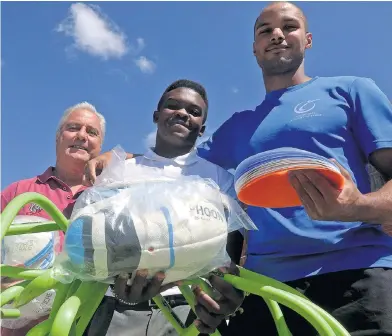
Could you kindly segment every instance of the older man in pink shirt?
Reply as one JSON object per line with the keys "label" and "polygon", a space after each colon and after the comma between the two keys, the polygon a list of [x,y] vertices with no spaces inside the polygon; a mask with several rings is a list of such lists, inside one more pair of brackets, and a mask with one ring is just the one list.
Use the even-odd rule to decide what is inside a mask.
{"label": "older man in pink shirt", "polygon": [[[12,199],[21,194],[27,192],[36,192],[45,196],[53,202],[63,213],[68,219],[71,214],[75,202],[77,198],[83,191],[86,187],[83,184],[84,170],[86,162],[100,154],[105,132],[105,119],[91,104],[84,102],[73,106],[66,110],[59,124],[56,135],[56,162],[54,167],[47,168],[46,171],[39,175],[31,178],[14,182],[1,192],[1,212]],[[41,208],[36,204],[32,203],[25,206],[20,210],[19,215],[32,215],[50,219],[50,216]],[[43,319],[33,322],[21,329],[7,329],[2,326],[1,335],[10,335],[17,336],[26,335],[28,330]],[[63,234],[61,231],[61,243],[63,239]],[[6,287],[3,282],[2,288]]]}

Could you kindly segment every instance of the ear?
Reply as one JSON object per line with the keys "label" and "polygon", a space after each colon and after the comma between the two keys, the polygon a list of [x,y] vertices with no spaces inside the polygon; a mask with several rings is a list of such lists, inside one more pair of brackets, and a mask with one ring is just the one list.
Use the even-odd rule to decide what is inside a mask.
{"label": "ear", "polygon": [[312,33],[306,33],[306,42],[305,49],[310,49],[312,46]]}
{"label": "ear", "polygon": [[253,42],[253,55],[256,55],[255,42]]}
{"label": "ear", "polygon": [[154,111],[153,116],[153,122],[156,124],[158,122],[159,116],[159,111]]}
{"label": "ear", "polygon": [[206,127],[207,126],[203,125],[200,130],[198,136],[200,137],[204,134]]}

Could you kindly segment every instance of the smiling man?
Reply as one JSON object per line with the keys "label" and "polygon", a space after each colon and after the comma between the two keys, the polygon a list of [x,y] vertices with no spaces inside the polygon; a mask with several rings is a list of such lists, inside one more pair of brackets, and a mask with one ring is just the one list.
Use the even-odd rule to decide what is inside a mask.
{"label": "smiling man", "polygon": [[[13,183],[1,192],[1,213],[9,202],[17,196],[26,192],[36,192],[45,196],[55,204],[58,208],[68,219],[71,214],[74,204],[77,198],[82,192],[86,188],[83,184],[84,167],[87,161],[95,157],[100,153],[105,131],[105,119],[91,104],[84,102],[73,106],[66,110],[60,121],[56,134],[56,163],[54,167],[49,167],[41,174],[32,178],[21,180]],[[28,204],[19,211],[18,215],[32,215],[41,217],[51,219],[49,215],[39,206],[35,204]],[[14,330],[10,329],[2,328],[1,334],[4,335],[22,336],[27,334],[27,331],[40,321],[35,321],[21,329]],[[63,240],[63,234],[61,231],[61,244]]]}
{"label": "smiling man", "polygon": [[[60,121],[56,134],[56,163],[54,167],[49,167],[41,174],[35,177],[15,182],[6,188],[1,194],[1,211],[16,196],[25,192],[37,192],[49,198],[64,214],[67,218],[71,214],[73,205],[77,197],[85,188],[83,184],[84,166],[91,159],[99,155],[100,153],[105,131],[105,119],[91,104],[84,102],[73,106],[66,110]],[[21,209],[19,215],[34,215],[49,218],[48,214],[38,206],[30,204]]]}
{"label": "smiling man", "polygon": [[[354,77],[308,77],[305,72],[305,52],[311,48],[313,40],[304,14],[296,5],[286,2],[276,2],[267,6],[257,18],[254,28],[253,53],[262,71],[266,94],[262,103],[253,110],[238,112],[225,122],[199,150],[199,155],[227,169],[235,169],[241,161],[254,154],[282,147],[292,147],[316,153],[336,160],[346,181],[341,193],[315,171],[305,170],[292,174],[291,182],[305,206],[277,209],[248,207],[248,214],[260,230],[249,233],[246,268],[284,282],[304,293],[308,298],[328,311],[353,335],[392,335],[392,180],[373,193],[366,167],[369,162],[389,180],[392,176],[392,105],[371,79]],[[266,335],[276,335],[276,328],[265,302],[259,297],[250,295],[243,302],[244,313],[231,319],[227,335],[253,334],[256,329]],[[316,331],[301,317],[292,311],[282,308],[292,335],[317,335]]]}
{"label": "smiling man", "polygon": [[[204,133],[208,110],[208,102],[206,90],[198,83],[188,80],[178,80],[167,87],[159,101],[156,110],[153,114],[153,121],[157,127],[155,146],[142,155],[127,160],[127,164],[158,168],[162,169],[174,177],[182,175],[188,176],[195,175],[213,180],[220,188],[222,192],[234,197],[233,175],[218,166],[199,157],[195,147],[197,139]],[[111,336],[131,335],[136,336],[156,336],[177,335],[176,331],[163,315],[160,309],[151,302],[151,298],[164,289],[160,288],[165,276],[162,272],[157,274],[151,280],[147,280],[147,274],[146,270],[139,270],[133,281],[132,287],[127,285],[127,279],[117,278],[114,288],[117,298],[106,296],[97,311],[85,335],[92,336],[104,335]],[[201,332],[212,332],[225,317],[234,311],[242,301],[244,295],[217,277],[213,276],[208,280],[223,291],[218,308],[211,304],[211,300],[200,290],[196,292],[197,296],[202,297],[204,301],[196,307],[200,320],[194,321]],[[178,288],[174,287],[163,292],[171,307],[184,324],[187,319],[190,308]],[[87,175],[95,174],[95,168],[103,169],[111,159],[111,151],[90,161],[87,166]],[[237,239],[234,232],[229,238]],[[215,313],[210,317],[209,312]]]}

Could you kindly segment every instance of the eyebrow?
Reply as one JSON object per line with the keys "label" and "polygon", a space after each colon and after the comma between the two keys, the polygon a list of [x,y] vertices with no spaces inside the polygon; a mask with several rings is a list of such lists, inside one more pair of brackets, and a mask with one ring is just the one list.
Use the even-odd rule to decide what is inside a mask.
{"label": "eyebrow", "polygon": [[[270,25],[270,23],[268,22],[264,22],[256,21],[255,26],[255,31],[260,28]],[[298,23],[300,20],[300,19],[293,17],[283,17],[283,22],[294,22]]]}
{"label": "eyebrow", "polygon": [[258,29],[265,26],[269,25],[269,23],[265,22],[256,21],[254,30],[256,31]]}
{"label": "eyebrow", "polygon": [[[80,123],[76,122],[68,122],[67,124],[66,122],[66,127],[75,126],[80,126],[78,127],[83,126]],[[92,126],[88,125],[87,124],[86,129],[94,130],[93,131],[97,132],[98,135],[100,135],[100,133],[98,129]]]}
{"label": "eyebrow", "polygon": [[180,98],[169,97],[166,101],[166,102],[171,101],[173,101],[185,104],[188,106],[195,107],[202,109],[203,109],[202,107],[195,103],[187,101],[188,100],[178,99]]}

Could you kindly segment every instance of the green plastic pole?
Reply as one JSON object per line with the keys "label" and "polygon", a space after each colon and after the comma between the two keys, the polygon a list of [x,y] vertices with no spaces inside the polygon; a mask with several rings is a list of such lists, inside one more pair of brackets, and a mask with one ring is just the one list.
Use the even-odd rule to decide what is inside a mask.
{"label": "green plastic pole", "polygon": [[3,239],[10,227],[12,222],[20,210],[25,205],[33,202],[37,204],[43,208],[53,219],[58,225],[58,230],[66,231],[68,226],[68,221],[66,217],[60,212],[53,202],[44,196],[38,193],[31,192],[27,192],[17,196],[9,203],[1,214],[1,239]]}

